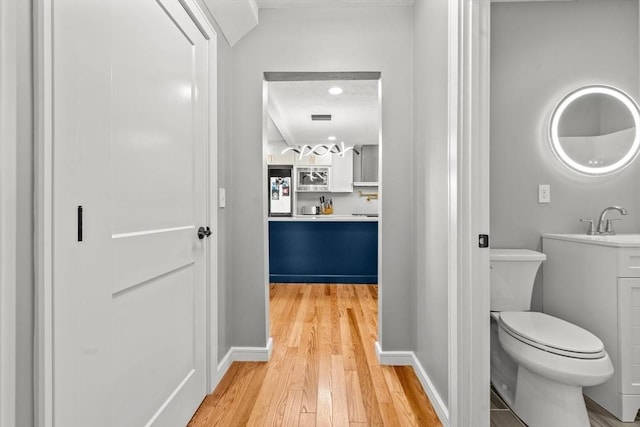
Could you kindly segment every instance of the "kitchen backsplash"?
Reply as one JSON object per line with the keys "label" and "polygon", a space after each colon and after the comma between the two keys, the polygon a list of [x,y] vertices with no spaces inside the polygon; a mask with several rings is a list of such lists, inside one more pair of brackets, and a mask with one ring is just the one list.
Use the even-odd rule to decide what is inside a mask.
{"label": "kitchen backsplash", "polygon": [[379,200],[371,198],[369,202],[366,197],[360,197],[358,190],[364,194],[378,194],[378,187],[359,187],[351,193],[311,192],[300,192],[296,193],[297,197],[297,205],[296,214],[299,215],[303,206],[318,206],[320,203],[320,197],[324,196],[325,200],[333,199],[333,215],[349,215],[354,213],[359,214],[379,214]]}

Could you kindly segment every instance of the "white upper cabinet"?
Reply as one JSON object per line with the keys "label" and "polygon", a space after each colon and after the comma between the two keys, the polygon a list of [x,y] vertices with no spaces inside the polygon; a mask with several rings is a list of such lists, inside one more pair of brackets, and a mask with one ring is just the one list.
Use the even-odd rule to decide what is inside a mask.
{"label": "white upper cabinet", "polygon": [[353,192],[353,151],[349,150],[344,155],[344,157],[337,155],[332,156],[332,162],[331,192]]}
{"label": "white upper cabinet", "polygon": [[301,158],[298,153],[294,153],[294,164],[297,166],[332,166],[332,155],[328,155],[320,156],[314,154],[306,155]]}
{"label": "white upper cabinet", "polygon": [[268,165],[293,165],[295,153],[293,151],[289,151],[283,152],[288,146],[286,143],[277,141],[269,141],[267,145],[267,150],[266,157]]}
{"label": "white upper cabinet", "polygon": [[275,123],[270,114],[267,121],[266,135],[267,137],[267,146],[266,159],[268,165],[293,165],[295,153],[291,150],[287,149],[291,147],[287,142],[287,138],[282,133]]}

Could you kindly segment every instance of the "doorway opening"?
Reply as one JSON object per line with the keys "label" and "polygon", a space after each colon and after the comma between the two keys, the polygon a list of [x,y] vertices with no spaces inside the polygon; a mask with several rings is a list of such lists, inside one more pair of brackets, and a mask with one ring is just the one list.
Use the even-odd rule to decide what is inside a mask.
{"label": "doorway opening", "polygon": [[265,81],[263,141],[265,189],[269,235],[269,260],[268,271],[270,283],[332,283],[377,284],[380,211],[379,173],[381,169],[380,142],[380,73],[265,73]]}
{"label": "doorway opening", "polygon": [[[265,219],[268,231],[269,249],[267,270],[269,287],[267,301],[271,301],[274,292],[284,285],[309,285],[308,292],[316,284],[355,285],[367,287],[377,296],[378,290],[381,218],[380,214],[381,200],[379,190],[381,163],[381,89],[379,72],[265,72],[263,103],[263,176],[267,210]],[[308,293],[303,286],[297,297],[304,298]],[[269,314],[275,307],[267,308],[267,324],[274,327],[269,321]],[[293,313],[290,320],[293,324],[297,320]]]}

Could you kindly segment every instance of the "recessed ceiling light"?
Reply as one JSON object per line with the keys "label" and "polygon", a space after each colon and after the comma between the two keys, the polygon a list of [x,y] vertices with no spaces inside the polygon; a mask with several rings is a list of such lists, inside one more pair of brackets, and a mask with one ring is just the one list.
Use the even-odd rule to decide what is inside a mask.
{"label": "recessed ceiling light", "polygon": [[336,140],[336,137],[334,136],[330,136],[329,135],[328,140],[332,141]]}
{"label": "recessed ceiling light", "polygon": [[329,93],[334,95],[338,95],[342,93],[343,91],[343,89],[339,87],[333,87],[329,89]]}

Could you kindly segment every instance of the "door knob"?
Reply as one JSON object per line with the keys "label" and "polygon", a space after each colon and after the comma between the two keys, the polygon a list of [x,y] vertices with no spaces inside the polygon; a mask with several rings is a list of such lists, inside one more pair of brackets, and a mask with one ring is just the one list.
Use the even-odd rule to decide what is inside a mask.
{"label": "door knob", "polygon": [[205,238],[205,237],[209,237],[212,233],[210,229],[210,227],[205,227],[207,228],[200,226],[197,233],[199,239],[201,240]]}

